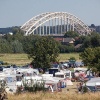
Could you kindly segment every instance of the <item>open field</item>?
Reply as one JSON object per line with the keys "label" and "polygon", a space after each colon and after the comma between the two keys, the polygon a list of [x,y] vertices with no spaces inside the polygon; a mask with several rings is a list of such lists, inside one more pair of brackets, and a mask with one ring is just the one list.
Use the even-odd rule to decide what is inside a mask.
{"label": "open field", "polygon": [[[0,61],[7,62],[9,64],[13,64],[20,65],[18,66],[24,65],[31,62],[32,60],[33,59],[29,59],[27,54],[0,54]],[[79,54],[77,53],[67,53],[69,54],[65,53],[63,54],[59,54],[58,61],[65,61],[69,59],[71,57],[75,57],[78,61],[79,59]]]}
{"label": "open field", "polygon": [[0,60],[9,64],[23,65],[24,65],[31,62],[31,59],[28,59],[28,55],[26,54],[0,54]]}
{"label": "open field", "polygon": [[[49,92],[44,92],[30,93],[25,93],[17,95],[12,95],[8,94],[8,100],[100,100],[100,92],[94,93],[84,93],[86,94],[77,93],[77,91],[76,86],[77,82],[73,82],[73,86],[68,86],[67,88],[63,88],[62,91],[63,92],[53,92],[55,93]],[[66,90],[70,89],[69,90],[69,91]]]}
{"label": "open field", "polygon": [[69,59],[71,57],[75,57],[77,59],[75,60],[80,60],[79,57],[79,53],[62,53],[64,54],[59,54],[58,60],[61,61],[65,61]]}
{"label": "open field", "polygon": [[100,100],[100,93],[90,93],[84,94],[70,93],[71,92],[65,93],[60,93],[62,92],[54,93],[43,93],[39,92],[39,93],[34,94],[36,93],[28,93],[16,95],[8,95],[8,100]]}

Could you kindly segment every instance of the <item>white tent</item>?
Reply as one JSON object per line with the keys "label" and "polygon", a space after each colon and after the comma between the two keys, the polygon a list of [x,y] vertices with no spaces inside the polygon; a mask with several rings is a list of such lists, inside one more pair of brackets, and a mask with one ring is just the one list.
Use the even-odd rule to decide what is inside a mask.
{"label": "white tent", "polygon": [[83,68],[79,67],[78,68],[74,68],[74,73],[76,70],[81,71],[87,71],[87,68]]}
{"label": "white tent", "polygon": [[86,82],[86,86],[95,86],[98,82],[100,85],[100,77],[95,77],[97,78],[90,78],[92,79]]}
{"label": "white tent", "polygon": [[23,73],[27,76],[28,75],[32,75],[30,76],[34,75],[38,75],[39,73],[40,72],[36,69],[30,68],[21,68],[17,69],[17,74],[18,72]]}

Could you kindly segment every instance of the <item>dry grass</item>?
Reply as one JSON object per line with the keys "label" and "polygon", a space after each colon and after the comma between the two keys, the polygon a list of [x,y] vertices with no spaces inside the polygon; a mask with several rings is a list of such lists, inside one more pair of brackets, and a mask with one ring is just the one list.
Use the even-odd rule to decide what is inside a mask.
{"label": "dry grass", "polygon": [[[18,66],[24,65],[31,62],[31,59],[29,59],[27,54],[0,54],[0,60],[1,60],[8,63],[9,64],[13,64],[20,65]],[[75,57],[78,61],[79,59],[79,54],[77,53],[68,53],[70,54],[64,53],[66,54],[59,54],[58,60],[61,61],[66,61],[71,57]]]}
{"label": "dry grass", "polygon": [[70,93],[71,92],[64,93],[58,92],[60,93],[43,93],[39,92],[39,93],[34,94],[36,93],[29,93],[17,95],[8,95],[8,100],[56,100],[54,99],[59,100],[100,100],[100,93],[94,93],[84,94]]}
{"label": "dry grass", "polygon": [[[73,86],[68,86],[67,88],[63,88],[62,91],[63,92],[53,92],[55,93],[48,92],[44,92],[30,93],[25,93],[17,95],[8,95],[8,100],[100,100],[100,92],[94,93],[88,93],[82,94],[75,92],[77,91],[76,86],[77,82],[73,82]],[[69,91],[66,90],[69,89]]]}

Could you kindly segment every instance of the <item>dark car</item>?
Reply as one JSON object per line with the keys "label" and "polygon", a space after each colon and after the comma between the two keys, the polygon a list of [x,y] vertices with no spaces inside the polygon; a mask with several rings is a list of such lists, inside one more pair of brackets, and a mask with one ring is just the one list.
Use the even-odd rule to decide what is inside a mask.
{"label": "dark car", "polygon": [[76,67],[83,67],[84,65],[85,64],[81,61],[76,61],[75,64]]}
{"label": "dark car", "polygon": [[14,65],[10,65],[5,67],[6,68],[11,68],[18,69],[18,66]]}
{"label": "dark car", "polygon": [[10,68],[12,66],[7,66],[4,68]]}
{"label": "dark car", "polygon": [[59,70],[58,68],[50,68],[49,70],[49,74],[53,74],[54,77],[55,75],[55,73],[60,71]]}
{"label": "dark car", "polygon": [[52,64],[51,67],[54,68],[58,68],[59,66],[59,64]]}
{"label": "dark car", "polygon": [[1,65],[0,67],[0,71],[3,71],[3,67]]}

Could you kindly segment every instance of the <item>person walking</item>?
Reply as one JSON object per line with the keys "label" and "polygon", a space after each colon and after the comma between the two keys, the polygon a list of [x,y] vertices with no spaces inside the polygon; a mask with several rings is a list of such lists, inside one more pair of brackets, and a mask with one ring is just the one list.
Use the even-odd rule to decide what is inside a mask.
{"label": "person walking", "polygon": [[77,87],[79,94],[82,90],[82,83],[80,82],[81,83],[77,84]]}

